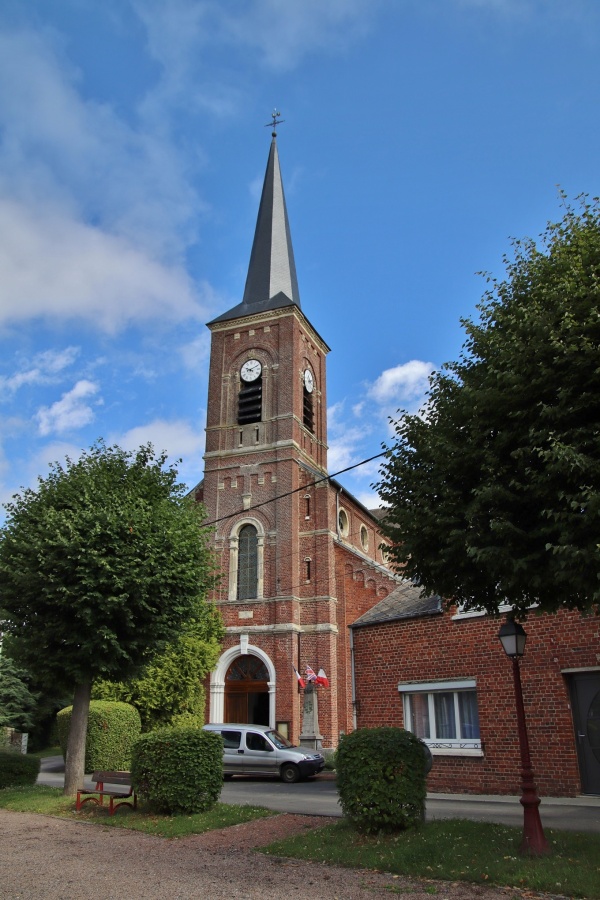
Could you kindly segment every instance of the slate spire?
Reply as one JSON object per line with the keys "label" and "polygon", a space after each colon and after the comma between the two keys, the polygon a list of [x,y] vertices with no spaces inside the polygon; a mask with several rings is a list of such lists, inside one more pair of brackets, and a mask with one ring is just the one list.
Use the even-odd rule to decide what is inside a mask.
{"label": "slate spire", "polygon": [[275,130],[272,139],[260,203],[256,227],[244,293],[242,302],[212,321],[218,322],[293,305],[301,307],[292,245],[278,154]]}

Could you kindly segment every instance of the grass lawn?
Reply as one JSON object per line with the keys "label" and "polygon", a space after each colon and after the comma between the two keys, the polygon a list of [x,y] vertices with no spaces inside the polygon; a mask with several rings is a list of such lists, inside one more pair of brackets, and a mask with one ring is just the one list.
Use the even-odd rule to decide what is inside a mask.
{"label": "grass lawn", "polygon": [[[439,820],[399,834],[370,836],[357,833],[343,820],[335,824],[322,827],[272,844],[262,851],[269,854],[435,880],[464,881],[548,892],[565,896],[600,900],[600,835],[545,829],[552,850],[551,855],[540,859],[523,858],[517,853],[523,829],[465,820]],[[176,816],[159,815],[140,804],[137,812],[121,809],[110,818],[107,809],[89,804],[76,814],[74,798],[63,797],[61,789],[39,786],[0,789],[0,808],[24,812],[34,812],[115,827],[123,827],[169,838],[180,837],[234,825],[275,814],[264,808],[218,804],[208,813]],[[437,893],[433,884],[430,892]]]}
{"label": "grass lawn", "polygon": [[108,807],[100,807],[94,804],[86,804],[80,812],[75,812],[75,799],[63,796],[61,789],[40,785],[28,787],[16,787],[0,790],[0,808],[23,812],[32,812],[69,818],[75,821],[82,821],[101,824],[105,826],[123,827],[169,838],[182,837],[238,824],[276,814],[271,811],[260,807],[226,805],[218,803],[208,812],[191,815],[169,816],[154,813],[138,802],[138,811],[121,808],[111,817],[108,813]]}
{"label": "grass lawn", "polygon": [[43,750],[34,752],[28,755],[36,756],[41,759],[54,756],[62,756],[62,752],[61,747],[57,746],[55,747],[50,747]]}
{"label": "grass lawn", "polygon": [[355,831],[344,821],[274,843],[261,851],[269,854],[417,877],[454,881],[464,881],[542,891],[573,897],[600,898],[600,835],[546,830],[546,836],[552,848],[551,856],[535,859],[518,856],[518,849],[522,836],[522,828],[459,820],[440,820],[394,835],[366,836]]}

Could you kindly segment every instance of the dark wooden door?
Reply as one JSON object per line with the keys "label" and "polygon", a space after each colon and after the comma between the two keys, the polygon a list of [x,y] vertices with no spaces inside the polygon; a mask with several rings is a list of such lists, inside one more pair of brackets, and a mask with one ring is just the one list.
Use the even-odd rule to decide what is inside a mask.
{"label": "dark wooden door", "polygon": [[573,675],[571,681],[571,686],[575,731],[583,793],[600,794],[600,672],[592,672]]}
{"label": "dark wooden door", "polygon": [[263,662],[257,657],[250,655],[238,657],[230,666],[225,679],[225,722],[269,725],[268,672]]}

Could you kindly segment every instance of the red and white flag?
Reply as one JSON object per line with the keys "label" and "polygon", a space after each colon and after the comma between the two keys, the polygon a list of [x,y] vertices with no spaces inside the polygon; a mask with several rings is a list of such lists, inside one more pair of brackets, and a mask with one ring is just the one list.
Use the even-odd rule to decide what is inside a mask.
{"label": "red and white flag", "polygon": [[316,681],[317,677],[317,676],[313,669],[309,666],[307,666],[305,670],[305,678],[307,682],[311,682]]}
{"label": "red and white flag", "polygon": [[301,688],[305,688],[306,684],[304,680],[298,671],[293,665],[292,667],[295,673],[299,684]]}
{"label": "red and white flag", "polygon": [[315,680],[315,684],[320,685],[324,687],[329,687],[329,681],[323,668],[319,668],[317,676]]}

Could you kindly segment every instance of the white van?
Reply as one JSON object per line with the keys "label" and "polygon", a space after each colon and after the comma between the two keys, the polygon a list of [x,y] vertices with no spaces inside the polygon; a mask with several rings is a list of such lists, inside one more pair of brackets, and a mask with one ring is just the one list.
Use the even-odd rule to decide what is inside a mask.
{"label": "white van", "polygon": [[242,775],[255,774],[279,776],[283,781],[290,784],[319,773],[323,769],[325,762],[323,755],[294,745],[282,735],[267,726],[231,723],[205,724],[203,729],[219,733],[224,741],[224,778],[238,774]]}

